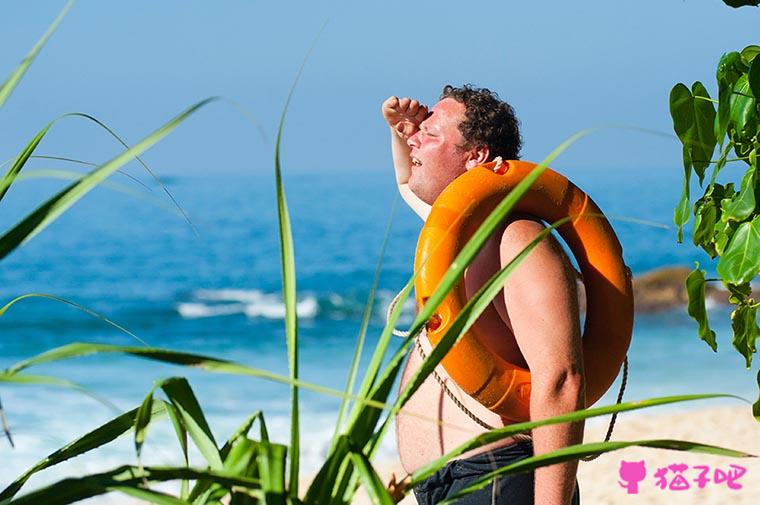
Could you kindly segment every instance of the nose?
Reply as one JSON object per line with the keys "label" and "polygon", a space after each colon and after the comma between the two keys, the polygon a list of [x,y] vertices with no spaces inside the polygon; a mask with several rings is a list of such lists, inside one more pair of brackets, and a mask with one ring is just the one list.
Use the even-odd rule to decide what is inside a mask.
{"label": "nose", "polygon": [[419,131],[416,132],[416,133],[411,136],[407,139],[407,145],[411,148],[417,148],[420,146],[419,139]]}

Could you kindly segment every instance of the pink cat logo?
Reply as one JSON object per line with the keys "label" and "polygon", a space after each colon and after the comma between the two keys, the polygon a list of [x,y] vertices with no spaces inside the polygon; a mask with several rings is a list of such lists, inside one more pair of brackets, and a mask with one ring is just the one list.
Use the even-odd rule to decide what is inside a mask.
{"label": "pink cat logo", "polygon": [[619,474],[625,483],[619,481],[620,486],[627,489],[627,494],[638,494],[638,483],[644,479],[646,475],[646,471],[645,464],[643,460],[636,462],[628,462],[621,459]]}

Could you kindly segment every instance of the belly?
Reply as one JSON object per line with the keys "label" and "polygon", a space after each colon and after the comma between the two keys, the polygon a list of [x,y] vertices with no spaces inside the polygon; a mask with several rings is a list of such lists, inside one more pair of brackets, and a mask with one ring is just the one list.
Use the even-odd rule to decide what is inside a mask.
{"label": "belly", "polygon": [[[407,472],[412,472],[438,458],[474,437],[489,430],[475,421],[458,406],[446,393],[431,373],[397,416],[397,443],[402,464]],[[497,427],[505,426],[501,418],[481,405],[457,387],[455,383],[446,375],[443,367],[437,366],[436,371],[454,396],[475,416],[489,425]],[[409,359],[402,375],[400,388],[403,388],[422,363],[422,356],[416,347],[411,350]],[[505,439],[465,453],[461,457],[466,457],[515,442],[513,437]],[[430,351],[430,345],[423,335],[420,339],[426,356]]]}
{"label": "belly", "polygon": [[[411,472],[451,451],[463,443],[488,430],[470,417],[449,396],[431,373],[397,416],[397,439],[400,457],[406,471]],[[526,364],[512,331],[502,291],[486,308],[473,326],[486,347],[509,362],[527,368]],[[499,238],[502,232],[497,231],[465,271],[464,278],[466,295],[468,299],[493,275],[500,269]],[[448,389],[473,415],[491,426],[501,427],[505,424],[500,417],[483,406],[461,390],[439,365],[436,370]],[[421,365],[422,357],[417,348],[413,348],[401,379],[401,389]],[[515,442],[514,438],[511,437],[465,453],[461,457],[466,457]],[[430,353],[430,345],[425,336],[419,338],[426,356]]]}

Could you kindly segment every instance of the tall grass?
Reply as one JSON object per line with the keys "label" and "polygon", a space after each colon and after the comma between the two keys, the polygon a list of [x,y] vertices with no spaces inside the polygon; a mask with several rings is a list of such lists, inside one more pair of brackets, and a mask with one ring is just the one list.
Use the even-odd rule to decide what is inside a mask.
{"label": "tall grass", "polygon": [[[670,396],[587,409],[555,417],[515,424],[480,435],[414,473],[406,486],[392,496],[372,464],[373,456],[400,408],[500,290],[505,281],[536,245],[564,221],[553,223],[490,280],[470,299],[443,338],[395,400],[391,392],[413,339],[442,300],[457,285],[466,269],[488,238],[551,161],[587,132],[582,132],[562,144],[543,161],[497,206],[457,257],[435,293],[420,311],[409,329],[411,335],[389,353],[392,332],[418,271],[408,280],[361,377],[357,394],[352,392],[360,371],[358,366],[383,256],[381,252],[345,389],[341,391],[299,380],[294,248],[287,203],[281,175],[280,145],[293,86],[283,109],[274,156],[275,188],[278,209],[289,372],[287,377],[238,362],[146,345],[135,347],[73,342],[23,360],[0,371],[0,382],[44,384],[70,388],[78,387],[59,378],[30,374],[29,370],[41,364],[101,353],[118,353],[168,364],[285,383],[291,387],[291,437],[287,446],[270,441],[264,413],[256,411],[246,418],[232,436],[222,443],[217,442],[189,381],[179,376],[157,381],[140,404],[55,451],[25,471],[0,493],[0,504],[66,504],[115,491],[156,504],[216,504],[283,503],[350,504],[358,488],[363,485],[374,503],[391,504],[454,457],[479,446],[538,427],[685,401],[736,396],[725,394],[709,394]],[[214,98],[196,103],[112,159],[96,167],[48,199],[0,236],[0,259],[35,236],[119,168],[154,145]],[[306,389],[341,398],[334,436],[322,467],[304,493],[298,490],[300,439],[298,390]],[[497,469],[463,492],[478,489],[498,476],[636,445],[738,457],[752,456],[742,451],[686,441],[659,439],[578,444]],[[35,474],[100,447],[131,431],[138,465],[124,465],[109,470],[56,482],[18,496],[27,481]],[[141,455],[152,424],[169,417],[185,464],[165,467],[142,466]],[[1,181],[0,200],[19,176],[52,124],[35,135],[22,149]],[[70,6],[70,1],[43,37],[0,89],[0,106],[6,100]],[[154,483],[180,481],[180,491],[174,496],[153,488]],[[191,442],[205,460],[203,466],[191,467],[188,456]],[[12,304],[33,294],[19,296],[0,310],[1,317]],[[384,238],[383,252],[389,234],[390,222]],[[258,434],[251,433],[258,422]],[[105,319],[127,333],[125,328]]]}

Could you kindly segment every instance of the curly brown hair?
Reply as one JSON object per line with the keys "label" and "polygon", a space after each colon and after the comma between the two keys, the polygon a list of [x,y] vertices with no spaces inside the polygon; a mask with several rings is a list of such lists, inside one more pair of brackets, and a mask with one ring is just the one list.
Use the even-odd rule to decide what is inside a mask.
{"label": "curly brown hair", "polygon": [[520,151],[522,142],[519,130],[519,123],[511,106],[500,99],[497,94],[486,88],[477,88],[465,83],[461,88],[446,84],[439,99],[452,98],[465,105],[465,113],[466,119],[459,124],[459,129],[465,139],[465,145],[460,146],[465,149],[484,145],[488,146],[491,157],[501,156],[504,160],[519,159]]}

